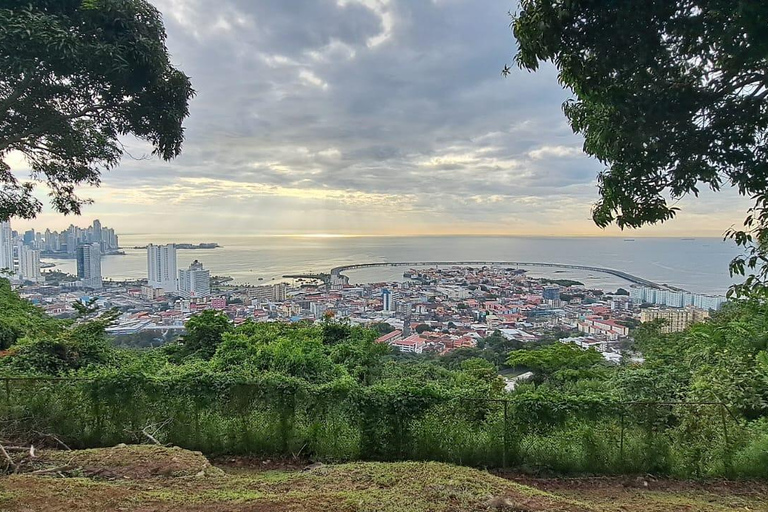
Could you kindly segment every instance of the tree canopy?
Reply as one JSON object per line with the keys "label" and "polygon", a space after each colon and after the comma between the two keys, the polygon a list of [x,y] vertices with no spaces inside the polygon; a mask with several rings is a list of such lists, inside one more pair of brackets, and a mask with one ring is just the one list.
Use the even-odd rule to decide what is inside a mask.
{"label": "tree canopy", "polygon": [[[13,217],[32,218],[41,211],[42,204],[33,195],[34,181],[45,183],[49,189],[54,209],[65,214],[78,214],[88,201],[76,195],[76,186],[99,184],[101,172],[118,164],[124,152],[120,137],[131,134],[151,144],[154,154],[168,160],[180,155],[184,134],[183,121],[189,115],[188,102],[194,94],[188,76],[171,65],[165,44],[166,36],[160,12],[144,0],[0,0],[0,221]],[[31,169],[31,181],[21,181],[7,161],[12,152],[22,153]]]}
{"label": "tree canopy", "polygon": [[671,220],[677,212],[676,201],[685,195],[697,195],[704,187],[717,191],[730,185],[755,201],[742,228],[727,232],[747,252],[732,262],[731,272],[744,276],[749,268],[756,270],[735,293],[765,292],[768,279],[768,103],[768,3],[746,0],[663,0],[599,2],[588,0],[522,0],[519,12],[513,15],[512,28],[520,46],[515,58],[517,66],[534,72],[542,62],[553,62],[558,69],[560,83],[576,96],[564,104],[564,111],[574,131],[585,137],[584,151],[607,166],[598,176],[600,197],[593,211],[593,219],[601,228],[613,223],[624,229]]}

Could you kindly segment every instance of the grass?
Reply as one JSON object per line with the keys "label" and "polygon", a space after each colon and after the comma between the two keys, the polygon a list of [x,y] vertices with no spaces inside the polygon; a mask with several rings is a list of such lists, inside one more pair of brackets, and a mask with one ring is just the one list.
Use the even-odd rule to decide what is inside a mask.
{"label": "grass", "polygon": [[520,483],[482,471],[435,462],[361,463],[322,466],[306,471],[287,466],[275,469],[274,464],[266,469],[259,462],[245,467],[224,466],[222,471],[212,468],[200,454],[183,450],[144,446],[134,446],[78,452],[42,452],[33,469],[57,467],[64,462],[78,468],[68,469],[61,477],[21,474],[0,478],[0,510],[10,512],[34,510],[95,512],[104,510],[159,511],[307,511],[446,512],[498,510],[524,512],[544,511],[565,512],[624,510],[629,512],[679,510],[695,511],[768,510],[768,496],[762,484],[709,486],[679,483],[662,486],[653,481],[651,487],[632,485],[617,479],[526,480]]}

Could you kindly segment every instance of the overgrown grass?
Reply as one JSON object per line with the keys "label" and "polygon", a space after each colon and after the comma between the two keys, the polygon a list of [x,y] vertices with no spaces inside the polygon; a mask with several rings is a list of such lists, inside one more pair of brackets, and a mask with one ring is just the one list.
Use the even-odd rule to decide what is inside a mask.
{"label": "overgrown grass", "polygon": [[565,474],[610,474],[647,473],[685,477],[768,477],[768,424],[760,421],[744,428],[729,417],[723,421],[717,409],[664,407],[652,413],[646,409],[624,409],[622,414],[605,407],[598,412],[574,410],[573,414],[544,414],[543,409],[558,404],[539,404],[535,417],[510,402],[506,416],[502,403],[451,399],[420,401],[401,408],[398,396],[379,397],[370,408],[370,396],[362,401],[353,390],[326,396],[299,390],[256,390],[240,385],[196,395],[157,385],[104,386],[82,381],[10,381],[10,392],[0,399],[0,417],[3,437],[34,438],[43,434],[54,435],[72,447],[86,448],[147,441],[147,431],[162,442],[210,454],[244,454],[277,457],[302,457],[335,462],[363,460],[427,460],[490,468],[505,467]]}

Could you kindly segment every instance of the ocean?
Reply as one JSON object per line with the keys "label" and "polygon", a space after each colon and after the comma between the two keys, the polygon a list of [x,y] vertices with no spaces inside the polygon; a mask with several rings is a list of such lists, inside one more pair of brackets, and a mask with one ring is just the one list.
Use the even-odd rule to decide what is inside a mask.
{"label": "ocean", "polygon": [[[104,278],[118,279],[146,278],[146,250],[128,248],[149,243],[183,243],[218,242],[222,247],[216,250],[178,250],[178,268],[185,268],[195,259],[201,261],[213,274],[233,277],[235,283],[261,284],[283,280],[285,274],[328,272],[332,267],[356,263],[430,261],[522,261],[587,265],[616,269],[659,283],[666,284],[696,293],[724,294],[733,282],[728,273],[728,262],[739,253],[734,243],[712,238],[681,239],[677,238],[643,238],[629,239],[601,237],[590,238],[453,236],[387,237],[326,237],[274,236],[252,237],[216,236],[205,239],[190,236],[168,237],[154,237],[150,235],[123,235],[120,240],[127,253],[123,256],[105,256],[101,264]],[[534,276],[579,280],[591,287],[612,291],[630,284],[617,277],[596,272],[528,267],[529,273]],[[404,267],[379,267],[347,272],[352,283],[361,283],[403,280]],[[76,273],[75,260],[43,260],[57,264],[57,268],[68,273]]]}

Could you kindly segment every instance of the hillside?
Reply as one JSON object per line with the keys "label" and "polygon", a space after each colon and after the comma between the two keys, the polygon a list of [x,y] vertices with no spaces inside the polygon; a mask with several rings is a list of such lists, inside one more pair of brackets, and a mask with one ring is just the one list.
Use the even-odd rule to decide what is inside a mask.
{"label": "hillside", "polygon": [[150,511],[360,511],[528,511],[651,511],[684,510],[691,511],[768,510],[768,498],[761,486],[705,486],[659,484],[655,482],[648,488],[646,481],[598,479],[531,481],[524,485],[477,470],[437,463],[361,463],[312,467],[305,469],[263,461],[248,461],[244,464],[234,464],[235,459],[227,459],[221,469],[213,466],[199,453],[153,446],[120,446],[113,448],[72,452],[50,451],[39,453],[33,463],[22,464],[19,470],[28,472],[0,479],[0,510],[11,512],[41,510],[56,512],[76,509],[82,512],[113,510]]}

